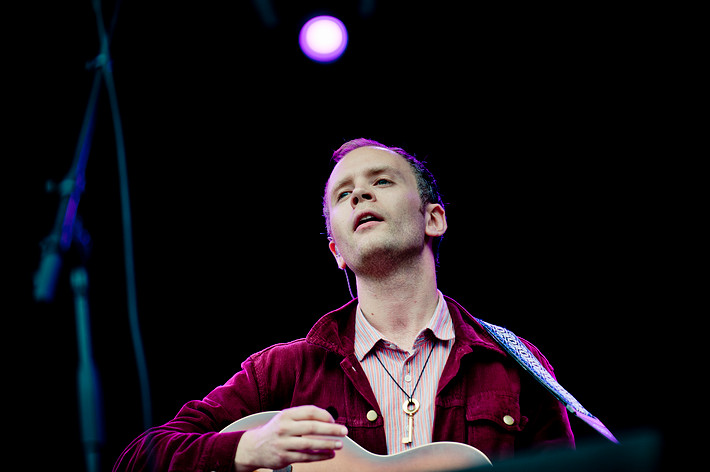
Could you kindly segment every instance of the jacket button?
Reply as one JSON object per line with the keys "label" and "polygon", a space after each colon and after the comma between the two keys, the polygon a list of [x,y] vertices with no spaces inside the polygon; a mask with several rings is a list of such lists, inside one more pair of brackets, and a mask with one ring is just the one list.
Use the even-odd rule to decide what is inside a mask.
{"label": "jacket button", "polygon": [[367,419],[371,422],[373,422],[377,419],[378,415],[377,414],[374,410],[369,410],[366,415]]}
{"label": "jacket button", "polygon": [[503,421],[506,425],[511,426],[515,423],[515,419],[511,416],[510,415],[506,415],[503,417]]}

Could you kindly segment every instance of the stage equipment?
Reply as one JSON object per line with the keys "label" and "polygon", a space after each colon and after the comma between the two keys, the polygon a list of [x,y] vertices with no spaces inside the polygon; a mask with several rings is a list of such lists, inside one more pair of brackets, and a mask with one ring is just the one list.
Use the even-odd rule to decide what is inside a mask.
{"label": "stage equipment", "polygon": [[130,206],[127,177],[127,171],[123,132],[109,51],[110,37],[114,27],[119,2],[117,2],[110,28],[106,30],[100,0],[92,0],[99,38],[100,51],[96,58],[87,64],[87,68],[94,71],[94,78],[71,168],[62,181],[56,187],[60,195],[59,207],[52,232],[41,242],[42,252],[38,269],[34,275],[34,299],[39,302],[53,302],[64,254],[73,247],[78,247],[81,263],[71,271],[71,284],[74,295],[79,363],[77,371],[77,391],[82,440],[87,472],[100,471],[99,452],[104,436],[102,400],[96,366],[93,359],[87,290],[89,277],[85,267],[90,239],[82,226],[78,213],[79,202],[85,186],[85,172],[95,127],[98,97],[102,81],[105,85],[113,124],[116,145],[123,230],[124,258],[129,322],[140,384],[144,426],[145,430],[152,426],[152,414],[147,369],[138,320],[133,253]]}

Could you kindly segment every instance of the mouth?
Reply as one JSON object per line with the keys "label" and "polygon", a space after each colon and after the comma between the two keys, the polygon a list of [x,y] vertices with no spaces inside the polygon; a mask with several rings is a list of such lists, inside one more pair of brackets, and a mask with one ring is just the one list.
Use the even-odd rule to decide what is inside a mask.
{"label": "mouth", "polygon": [[375,223],[383,221],[383,219],[378,215],[373,213],[367,212],[359,215],[355,221],[353,229],[355,231],[362,227],[372,226]]}

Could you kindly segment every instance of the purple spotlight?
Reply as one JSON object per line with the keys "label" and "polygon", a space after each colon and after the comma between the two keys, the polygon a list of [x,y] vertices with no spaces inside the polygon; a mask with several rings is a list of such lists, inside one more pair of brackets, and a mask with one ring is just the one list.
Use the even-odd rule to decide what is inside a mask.
{"label": "purple spotlight", "polygon": [[311,19],[305,23],[300,32],[299,39],[300,46],[305,55],[311,59],[318,62],[332,62],[339,58],[346,48],[348,38],[346,29],[343,23],[337,18],[330,16],[318,16]]}

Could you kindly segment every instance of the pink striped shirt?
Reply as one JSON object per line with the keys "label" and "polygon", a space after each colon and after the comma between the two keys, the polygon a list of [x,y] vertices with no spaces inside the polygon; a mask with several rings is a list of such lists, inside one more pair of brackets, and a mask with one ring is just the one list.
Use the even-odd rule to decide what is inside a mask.
{"label": "pink striped shirt", "polygon": [[[370,324],[358,306],[356,320],[355,343],[355,353],[364,370],[372,388],[383,416],[387,443],[388,454],[400,452],[431,442],[433,425],[435,398],[439,380],[454,341],[454,330],[447,305],[441,293],[438,291],[439,301],[431,319],[415,340],[412,352],[405,351],[389,341]],[[420,407],[414,418],[413,442],[405,445],[402,439],[408,436],[408,416],[403,410],[403,405],[408,398],[393,381],[377,359],[377,357],[405,391],[411,396],[421,372],[421,379],[412,397],[419,401]],[[426,361],[431,350],[431,357]],[[426,366],[422,373],[425,362]]]}

